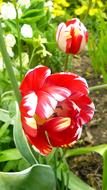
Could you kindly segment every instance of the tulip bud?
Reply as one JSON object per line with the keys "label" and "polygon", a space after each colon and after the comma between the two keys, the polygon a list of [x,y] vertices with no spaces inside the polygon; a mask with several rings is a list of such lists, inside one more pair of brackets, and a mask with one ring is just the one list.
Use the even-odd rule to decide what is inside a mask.
{"label": "tulip bud", "polygon": [[58,26],[56,34],[56,40],[60,49],[64,52],[68,54],[77,54],[81,52],[81,51],[85,49],[85,46],[88,40],[88,33],[86,28],[83,23],[81,23],[79,19],[75,18],[71,20],[66,22],[66,24],[64,23],[60,23]]}

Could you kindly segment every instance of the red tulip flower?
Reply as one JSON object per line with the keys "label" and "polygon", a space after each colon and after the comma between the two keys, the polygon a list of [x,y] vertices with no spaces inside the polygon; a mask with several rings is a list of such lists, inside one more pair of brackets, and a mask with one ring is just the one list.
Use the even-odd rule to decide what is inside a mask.
{"label": "red tulip flower", "polygon": [[81,51],[85,49],[86,44],[88,40],[88,33],[86,28],[83,23],[81,23],[79,19],[75,18],[71,20],[66,22],[66,24],[64,23],[60,23],[57,29],[56,36],[56,40],[60,49],[64,52],[68,54],[77,54],[81,52]]}
{"label": "red tulip flower", "polygon": [[20,105],[22,125],[29,142],[35,147],[37,151],[44,155],[50,154],[52,147],[65,147],[73,144],[80,138],[82,130],[82,126],[90,121],[93,116],[94,112],[94,105],[88,96],[88,88],[86,80],[75,74],[71,73],[65,73],[63,72],[54,74],[50,74],[50,68],[43,66],[38,66],[28,72],[25,76],[20,87],[22,98],[21,105]]}

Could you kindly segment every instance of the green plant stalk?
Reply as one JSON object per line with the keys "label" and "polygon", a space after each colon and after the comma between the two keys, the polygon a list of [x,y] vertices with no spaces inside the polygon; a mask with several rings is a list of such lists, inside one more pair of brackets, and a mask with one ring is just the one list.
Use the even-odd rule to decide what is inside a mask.
{"label": "green plant stalk", "polygon": [[90,9],[92,5],[92,0],[89,0],[88,6],[86,14],[84,18],[84,22],[85,22],[89,13]]}
{"label": "green plant stalk", "polygon": [[66,72],[68,67],[69,55],[67,53],[64,66],[64,72]]}
{"label": "green plant stalk", "polygon": [[4,61],[8,74],[10,78],[11,83],[13,87],[14,92],[16,97],[17,102],[20,103],[21,97],[21,96],[18,85],[16,78],[14,74],[14,73],[11,62],[9,55],[8,55],[4,40],[2,31],[1,22],[0,23],[0,50],[2,54]]}
{"label": "green plant stalk", "polygon": [[107,148],[103,156],[103,186],[102,190],[107,190]]}
{"label": "green plant stalk", "polygon": [[18,15],[18,11],[16,3],[16,0],[13,0],[13,2],[16,12],[16,25],[17,29],[18,41],[18,52],[20,64],[20,78],[22,81],[22,58],[21,51],[22,53],[21,49],[22,50],[21,46],[21,42],[20,29],[19,20]]}
{"label": "green plant stalk", "polygon": [[99,85],[90,87],[89,90],[90,92],[95,90],[106,89],[107,88],[107,84],[102,84],[104,85]]}
{"label": "green plant stalk", "polygon": [[35,51],[37,47],[33,49],[29,63],[29,67],[30,67],[35,54]]}
{"label": "green plant stalk", "polygon": [[56,183],[57,189],[55,190],[59,190],[59,185],[57,177],[57,159],[58,149],[56,149],[56,151],[54,153],[54,171]]}

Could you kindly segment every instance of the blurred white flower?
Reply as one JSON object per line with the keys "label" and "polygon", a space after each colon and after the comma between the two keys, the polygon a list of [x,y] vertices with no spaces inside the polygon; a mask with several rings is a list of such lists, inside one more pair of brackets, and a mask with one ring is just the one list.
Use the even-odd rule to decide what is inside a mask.
{"label": "blurred white flower", "polygon": [[7,46],[7,51],[10,57],[14,57],[14,53],[11,47]]}
{"label": "blurred white flower", "polygon": [[[28,67],[29,59],[29,57],[27,52],[22,52],[21,56],[22,58],[23,65],[26,69]],[[15,63],[19,66],[20,65],[20,61],[18,56],[17,59],[16,58]]]}
{"label": "blurred white flower", "polygon": [[16,45],[16,40],[14,36],[15,35],[9,34],[8,33],[5,37],[6,46],[13,47],[14,47],[15,43]]}
{"label": "blurred white flower", "polygon": [[14,53],[12,49],[16,43],[16,39],[15,39],[14,35],[13,35],[9,33],[9,35],[8,33],[5,37],[4,35],[6,45],[7,51],[10,57],[13,57],[14,55]]}
{"label": "blurred white flower", "polygon": [[24,52],[22,54],[22,58],[23,66],[26,67],[27,67],[29,62],[29,58],[28,53]]}
{"label": "blurred white flower", "polygon": [[47,7],[48,7],[48,8],[51,12],[53,9],[53,4],[52,0],[48,0],[50,1],[45,2],[44,6]]}
{"label": "blurred white flower", "polygon": [[12,3],[8,2],[9,3],[3,3],[1,7],[1,14],[2,18],[7,19],[15,19],[16,17],[16,11],[14,5]]}
{"label": "blurred white flower", "polygon": [[33,31],[31,26],[27,24],[24,24],[21,28],[21,33],[24,38],[32,38],[33,36]]}
{"label": "blurred white flower", "polygon": [[25,8],[29,8],[30,6],[30,0],[18,0],[19,5],[21,6],[25,6]]}
{"label": "blurred white flower", "polygon": [[6,26],[5,23],[1,22],[2,29],[3,28],[7,27]]}
{"label": "blurred white flower", "polygon": [[[12,3],[8,2],[9,3],[3,3],[1,7],[1,17],[4,19],[15,19],[16,17],[16,11],[14,5]],[[22,13],[21,9],[18,9],[18,13],[19,19],[21,17]]]}

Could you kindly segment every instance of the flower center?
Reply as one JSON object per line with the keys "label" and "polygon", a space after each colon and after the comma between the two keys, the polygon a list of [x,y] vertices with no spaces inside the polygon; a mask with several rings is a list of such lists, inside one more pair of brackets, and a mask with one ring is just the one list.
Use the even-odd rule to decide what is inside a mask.
{"label": "flower center", "polygon": [[[42,125],[48,121],[48,120],[53,118],[56,117],[60,116],[63,110],[62,106],[58,105],[60,106],[56,106],[56,108],[54,112],[48,119],[46,118],[41,118],[39,115],[35,114],[33,118],[33,120],[36,120],[34,121],[38,124],[37,125],[41,126],[39,125]],[[32,123],[32,125],[33,125],[33,124]]]}
{"label": "flower center", "polygon": [[47,120],[48,119],[41,118],[39,115],[35,114],[34,116],[34,120],[35,119],[37,124],[39,125],[43,125]]}

